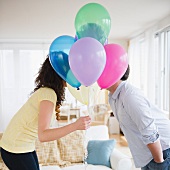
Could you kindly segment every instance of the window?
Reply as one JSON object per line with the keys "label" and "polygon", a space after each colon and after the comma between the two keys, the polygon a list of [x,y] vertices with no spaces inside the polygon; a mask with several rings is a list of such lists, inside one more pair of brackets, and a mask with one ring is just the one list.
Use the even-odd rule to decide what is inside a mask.
{"label": "window", "polygon": [[168,113],[170,110],[170,27],[168,27],[161,31],[156,33],[156,27],[145,32],[141,35],[131,40],[130,40],[128,53],[129,57],[129,61],[131,69],[129,80],[132,84],[141,89],[149,100],[163,110]]}
{"label": "window", "polygon": [[167,28],[159,32],[155,35],[155,55],[156,75],[155,80],[156,78],[155,95],[156,93],[155,103],[161,108],[166,111],[169,111],[169,107],[170,103],[169,98],[170,100],[170,92],[169,88],[170,84],[170,46],[170,27]]}
{"label": "window", "polygon": [[46,56],[48,54],[46,49],[44,47],[43,49],[43,44],[29,44],[12,43],[14,44],[9,43],[3,44],[1,42],[0,47],[0,79],[1,77],[0,86],[0,131],[3,131],[10,120],[15,113],[27,99],[34,88],[34,81],[39,68]]}
{"label": "window", "polygon": [[133,85],[134,85],[139,88],[143,91],[146,96],[147,94],[147,82],[148,74],[147,76],[148,69],[147,69],[148,64],[146,50],[146,42],[143,36],[141,36],[131,42],[130,45],[129,51],[128,53],[130,61],[130,68],[131,72],[130,74],[130,78],[129,78]]}

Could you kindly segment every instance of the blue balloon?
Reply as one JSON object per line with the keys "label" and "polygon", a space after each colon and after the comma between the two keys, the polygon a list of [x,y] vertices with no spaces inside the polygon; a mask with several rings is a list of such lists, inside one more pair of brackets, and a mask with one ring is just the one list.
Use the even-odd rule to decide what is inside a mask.
{"label": "blue balloon", "polygon": [[49,55],[50,62],[53,68],[59,76],[63,79],[69,84],[73,87],[79,88],[81,85],[81,84],[75,77],[70,68],[69,62],[68,59],[68,55],[71,48],[75,41],[75,38],[74,38],[70,36],[60,36],[54,40],[50,46]]}
{"label": "blue balloon", "polygon": [[68,35],[64,35],[62,36],[57,37],[52,43],[51,43],[49,51],[51,52],[49,53],[54,52],[56,52],[61,51],[67,54],[68,56],[69,54],[69,52],[72,46],[76,41],[77,40],[73,37]]}

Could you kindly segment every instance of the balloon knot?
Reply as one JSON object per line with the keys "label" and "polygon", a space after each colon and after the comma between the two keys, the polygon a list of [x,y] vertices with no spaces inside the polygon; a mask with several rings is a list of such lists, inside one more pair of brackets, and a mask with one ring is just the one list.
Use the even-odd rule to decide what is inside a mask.
{"label": "balloon knot", "polygon": [[77,89],[78,90],[80,90],[79,86]]}

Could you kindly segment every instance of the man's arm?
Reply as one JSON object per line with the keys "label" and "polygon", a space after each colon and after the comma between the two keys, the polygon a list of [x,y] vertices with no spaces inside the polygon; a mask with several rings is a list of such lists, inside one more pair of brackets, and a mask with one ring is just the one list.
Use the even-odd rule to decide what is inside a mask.
{"label": "man's arm", "polygon": [[154,160],[155,162],[160,163],[164,161],[163,156],[162,149],[159,138],[155,143],[149,143],[147,146],[151,152]]}

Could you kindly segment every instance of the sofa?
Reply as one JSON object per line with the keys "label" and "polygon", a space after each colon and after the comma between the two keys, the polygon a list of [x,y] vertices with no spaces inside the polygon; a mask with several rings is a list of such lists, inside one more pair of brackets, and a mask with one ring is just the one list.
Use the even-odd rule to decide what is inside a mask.
{"label": "sofa", "polygon": [[[39,161],[40,167],[41,170],[99,170],[131,170],[135,169],[133,166],[133,162],[131,158],[122,153],[117,149],[115,147],[115,140],[109,139],[108,128],[106,125],[100,125],[98,126],[91,126],[88,130],[84,131],[79,131],[73,132],[66,136],[60,139],[54,141],[41,143],[37,139],[36,144],[36,150]],[[0,170],[8,170],[0,157]]]}

